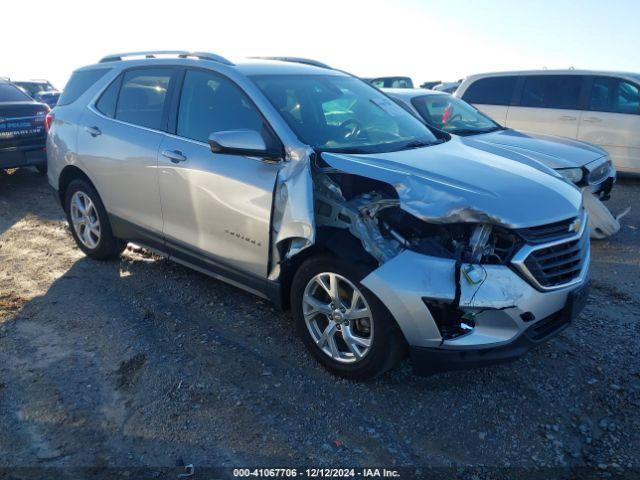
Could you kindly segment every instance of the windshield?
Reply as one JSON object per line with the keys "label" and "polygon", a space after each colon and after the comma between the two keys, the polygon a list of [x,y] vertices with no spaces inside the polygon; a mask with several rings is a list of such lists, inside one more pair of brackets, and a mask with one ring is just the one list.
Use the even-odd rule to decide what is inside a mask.
{"label": "windshield", "polygon": [[20,101],[18,102],[28,101],[32,101],[29,97],[13,85],[5,83],[0,83],[0,102],[13,102]]}
{"label": "windshield", "polygon": [[450,95],[438,94],[440,95],[430,95],[414,98],[411,102],[421,116],[428,124],[452,134],[465,135],[484,133],[501,129],[499,125],[492,120],[464,101]]}
{"label": "windshield", "polygon": [[251,77],[301,141],[320,151],[351,153],[379,153],[419,147],[439,143],[431,131],[416,118],[377,90],[359,79],[347,76],[319,75],[275,75]]}

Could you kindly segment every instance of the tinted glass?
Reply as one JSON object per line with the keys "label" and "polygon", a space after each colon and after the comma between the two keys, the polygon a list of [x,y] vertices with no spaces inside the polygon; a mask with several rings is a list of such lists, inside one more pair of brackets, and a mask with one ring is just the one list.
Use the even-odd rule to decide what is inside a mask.
{"label": "tinted glass", "polygon": [[211,133],[230,130],[247,129],[262,132],[264,124],[262,118],[246,95],[234,84],[229,80],[210,72],[198,71],[188,71],[185,76],[181,96],[178,116],[177,131],[178,135],[207,143]]}
{"label": "tinted glass", "polygon": [[123,79],[116,110],[116,118],[123,121],[153,129],[161,129],[163,114],[173,71],[169,69],[142,69],[138,70],[132,70],[125,73]]}
{"label": "tinted glass", "polygon": [[412,103],[423,119],[429,124],[439,129],[452,133],[462,135],[467,135],[485,133],[502,128],[492,120],[467,103],[455,97],[448,95],[430,95],[412,99]]}
{"label": "tinted glass", "polygon": [[596,111],[609,112],[632,114],[640,114],[640,94],[638,86],[630,82],[609,77],[596,77],[593,83],[590,96],[590,110]]}
{"label": "tinted glass", "polygon": [[32,99],[30,97],[20,90],[12,85],[5,83],[0,83],[0,102],[18,102],[29,101]]}
{"label": "tinted glass", "polygon": [[526,107],[567,109],[579,109],[580,92],[584,77],[575,75],[537,75],[535,76],[529,76],[525,78],[520,105]]}
{"label": "tinted glass", "polygon": [[274,75],[253,77],[258,86],[282,116],[301,141],[319,150],[359,153],[371,153],[400,150],[435,143],[437,139],[426,126],[390,99],[366,83],[353,77],[328,75]]}
{"label": "tinted glass", "polygon": [[402,78],[397,78],[399,79],[392,79],[391,82],[391,88],[413,88],[412,82],[410,80]]}
{"label": "tinted glass", "polygon": [[105,75],[110,69],[101,68],[103,69],[86,70],[75,72],[72,75],[59,98],[58,105],[67,105],[72,103],[76,100],[92,86],[97,81]]}
{"label": "tinted glass", "polygon": [[33,96],[41,92],[53,90],[53,86],[47,82],[15,82],[15,84],[23,88],[32,96]]}
{"label": "tinted glass", "polygon": [[474,104],[505,105],[509,105],[513,96],[514,91],[517,80],[517,76],[507,76],[503,77],[492,77],[479,79],[471,84],[464,93],[462,97],[464,101]]}
{"label": "tinted glass", "polygon": [[116,80],[112,82],[106,90],[105,90],[96,104],[96,108],[102,113],[107,116],[114,118],[115,117],[116,105],[117,100],[121,82],[121,75]]}

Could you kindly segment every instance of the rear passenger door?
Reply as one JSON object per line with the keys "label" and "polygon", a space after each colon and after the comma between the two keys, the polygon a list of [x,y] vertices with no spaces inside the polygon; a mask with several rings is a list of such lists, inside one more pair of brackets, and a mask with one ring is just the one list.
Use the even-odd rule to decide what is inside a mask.
{"label": "rear passenger door", "polygon": [[579,121],[581,115],[580,102],[586,76],[574,75],[528,75],[523,77],[522,89],[516,104],[510,108],[507,117],[506,126],[513,129],[537,133],[554,135],[573,138],[577,138]]}
{"label": "rear passenger door", "polygon": [[251,157],[213,153],[208,143],[209,135],[215,132],[246,129],[262,132],[266,142],[276,141],[267,124],[249,97],[231,79],[209,70],[189,69],[185,72],[175,114],[176,125],[162,143],[159,158],[159,179],[162,202],[165,241],[173,256],[198,267],[236,281],[259,292],[263,290],[265,284],[269,254],[272,199],[276,178],[280,165]]}
{"label": "rear passenger door", "polygon": [[518,78],[517,76],[502,76],[500,77],[488,77],[479,79],[472,83],[462,95],[462,99],[472,104],[482,112],[490,117],[502,126],[506,126],[507,115],[514,93]]}
{"label": "rear passenger door", "polygon": [[162,218],[157,169],[158,150],[166,129],[170,96],[178,70],[170,67],[131,68],[120,75],[107,87],[94,105],[87,109],[82,119],[78,134],[78,156],[95,184],[109,214],[116,234],[122,234],[131,240],[139,240],[150,246],[161,244]]}
{"label": "rear passenger door", "polygon": [[580,139],[600,146],[608,151],[616,168],[622,171],[640,173],[640,86],[634,82],[619,78],[599,76],[593,78],[590,85],[586,111],[584,111],[580,122],[579,135]]}

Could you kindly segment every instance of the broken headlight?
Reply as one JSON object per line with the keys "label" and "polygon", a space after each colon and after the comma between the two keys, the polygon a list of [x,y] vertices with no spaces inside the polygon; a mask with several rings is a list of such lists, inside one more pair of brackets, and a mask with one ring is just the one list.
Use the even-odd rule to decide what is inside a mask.
{"label": "broken headlight", "polygon": [[379,223],[381,232],[388,238],[393,238],[405,248],[427,255],[456,259],[469,263],[504,264],[508,262],[517,248],[519,240],[516,236],[505,229],[487,224],[458,223],[450,224],[439,224],[429,223],[419,219],[399,208],[395,207],[379,211]]}

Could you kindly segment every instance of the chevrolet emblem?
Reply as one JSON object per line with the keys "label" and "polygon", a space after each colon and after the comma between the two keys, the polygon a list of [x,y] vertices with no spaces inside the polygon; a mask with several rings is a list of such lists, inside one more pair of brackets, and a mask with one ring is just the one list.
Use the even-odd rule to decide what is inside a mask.
{"label": "chevrolet emblem", "polygon": [[580,231],[582,224],[581,220],[579,218],[577,219],[576,219],[569,225],[568,230],[570,232],[578,233]]}

